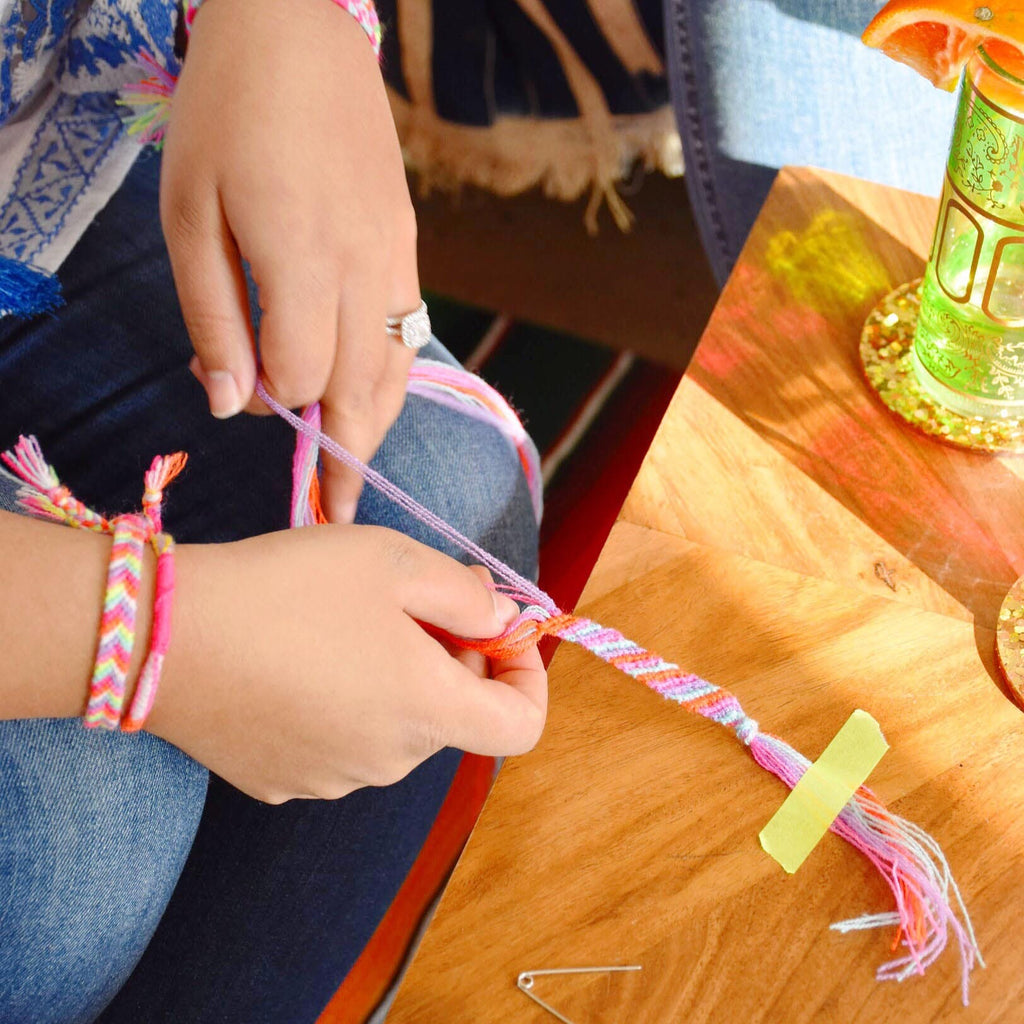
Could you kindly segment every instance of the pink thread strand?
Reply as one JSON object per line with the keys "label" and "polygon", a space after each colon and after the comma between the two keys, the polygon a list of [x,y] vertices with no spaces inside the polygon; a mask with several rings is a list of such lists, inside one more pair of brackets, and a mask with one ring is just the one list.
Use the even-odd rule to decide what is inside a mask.
{"label": "pink thread strand", "polygon": [[558,610],[551,598],[531,582],[487,552],[349,452],[328,436],[276,401],[268,392],[260,378],[256,385],[256,393],[270,408],[284,419],[298,432],[306,437],[318,447],[360,474],[364,480],[402,508],[470,555],[496,575],[504,579],[532,602],[553,613]]}

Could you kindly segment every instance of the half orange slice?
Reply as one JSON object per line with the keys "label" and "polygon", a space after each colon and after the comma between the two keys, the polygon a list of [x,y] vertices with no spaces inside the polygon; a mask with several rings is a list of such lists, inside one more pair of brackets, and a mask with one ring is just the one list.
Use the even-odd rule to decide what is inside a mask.
{"label": "half orange slice", "polygon": [[948,90],[955,88],[962,68],[976,48],[983,44],[990,55],[1007,70],[1024,79],[1024,4],[1019,2],[1003,3],[993,0],[986,4],[966,0],[891,0],[874,18],[863,33],[863,42],[912,67],[935,85]]}

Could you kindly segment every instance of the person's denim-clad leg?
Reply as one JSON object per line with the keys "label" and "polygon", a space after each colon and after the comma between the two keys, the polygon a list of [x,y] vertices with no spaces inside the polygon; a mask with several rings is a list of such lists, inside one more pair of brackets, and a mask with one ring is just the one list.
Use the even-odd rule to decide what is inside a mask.
{"label": "person's denim-clad leg", "polygon": [[931,86],[920,75],[862,44],[860,34],[885,0],[666,0],[666,42],[673,99],[683,142],[686,181],[704,245],[717,279],[724,284],[780,166],[811,165],[914,191],[938,195],[953,121],[955,97]]}
{"label": "person's denim-clad leg", "polygon": [[[169,744],[147,734],[98,734],[71,720],[0,721],[0,1018],[7,1024],[131,1024],[313,1021],[370,937],[423,844],[459,761],[459,753],[444,750],[394,787],[361,790],[338,802],[300,801],[269,807],[238,793]],[[145,157],[72,254],[61,273],[68,305],[55,316],[30,322],[0,321],[0,446],[7,448],[21,432],[38,434],[49,461],[80,498],[110,513],[139,507],[144,469],[154,454],[187,449],[190,467],[168,492],[165,523],[181,543],[225,541],[287,527],[293,431],[279,419],[242,416],[221,423],[209,415],[204,394],[187,370],[190,348],[175,295],[157,216],[158,161]],[[525,575],[536,573],[536,525],[518,458],[497,430],[421,399],[411,398],[374,462],[376,468]],[[401,529],[430,544],[436,539],[374,494],[363,494],[358,519]],[[12,481],[0,476],[0,508],[12,505]],[[451,359],[435,341],[423,355]],[[345,587],[345,566],[338,565],[338,586]]]}

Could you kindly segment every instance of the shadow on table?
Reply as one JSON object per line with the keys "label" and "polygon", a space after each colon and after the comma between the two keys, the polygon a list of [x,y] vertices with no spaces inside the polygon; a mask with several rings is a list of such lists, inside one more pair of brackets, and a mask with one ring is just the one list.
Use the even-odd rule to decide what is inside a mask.
{"label": "shadow on table", "polygon": [[[683,713],[574,651],[561,652],[551,719],[556,742],[518,764],[517,807],[500,808],[508,821],[532,807],[554,807],[553,793],[578,779],[583,802],[600,793],[603,814],[578,815],[593,824],[567,840],[569,865],[615,860],[641,866],[636,883],[600,866],[595,891],[645,927],[630,937],[646,943],[639,959],[650,965],[661,942],[673,944],[661,960],[694,965],[687,999],[663,1001],[642,1020],[727,1019],[795,1021],[843,1019],[808,1001],[807,993],[830,992],[835,1005],[857,1006],[864,1021],[952,1019],[957,1012],[957,956],[950,948],[923,980],[876,988],[869,968],[885,959],[888,934],[828,937],[826,923],[868,909],[883,911],[893,902],[883,880],[858,855],[829,835],[794,878],[787,878],[761,853],[755,837],[783,797],[777,781],[755,769],[726,730]],[[737,695],[747,713],[813,760],[856,706],[875,714],[892,746],[869,783],[892,809],[934,834],[953,865],[986,952],[1019,936],[1022,919],[1004,902],[1021,859],[1019,799],[1012,784],[1023,738],[1012,711],[989,692],[962,648],[968,626],[794,573],[626,522],[617,525],[603,555],[606,575],[598,578],[585,612]],[[976,1000],[990,1011],[1022,983],[1010,962],[993,955],[991,970],[974,976]],[[710,921],[723,913],[733,916],[713,957],[703,952],[700,935],[681,935],[680,920]],[[553,865],[531,866],[545,880],[520,884],[535,897],[548,884],[547,905],[560,906]],[[907,664],[910,646],[893,640],[894,628],[930,651],[930,661]],[[538,850],[557,846],[559,812],[549,811],[550,832],[537,840]],[[729,963],[757,951],[741,986],[732,987],[738,972]],[[584,905],[558,911],[558,920],[579,913],[581,934],[592,919]],[[932,666],[948,671],[947,685],[930,692]],[[785,935],[785,940],[756,949],[765,935]],[[757,916],[741,924],[744,906]],[[729,993],[714,992],[713,976]]]}
{"label": "shadow on table", "polygon": [[923,257],[901,240],[898,206],[884,212],[871,191],[857,194],[865,209],[877,206],[882,223],[814,173],[783,171],[727,286],[689,372],[692,379],[974,615],[980,655],[995,679],[991,637],[1003,596],[1024,568],[1024,485],[1006,460],[944,446],[911,430],[883,407],[862,376],[857,348],[864,319],[877,300],[895,285],[922,274]]}

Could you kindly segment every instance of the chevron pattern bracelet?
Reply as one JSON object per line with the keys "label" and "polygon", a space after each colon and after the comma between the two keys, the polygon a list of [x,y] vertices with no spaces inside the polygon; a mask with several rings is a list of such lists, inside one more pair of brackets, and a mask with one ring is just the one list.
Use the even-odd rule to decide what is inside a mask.
{"label": "chevron pattern bracelet", "polygon": [[135,642],[137,602],[141,579],[144,548],[151,528],[148,520],[143,515],[129,514],[113,519],[114,532],[99,633],[99,640],[83,723],[90,728],[117,729],[120,723],[128,670]]}

